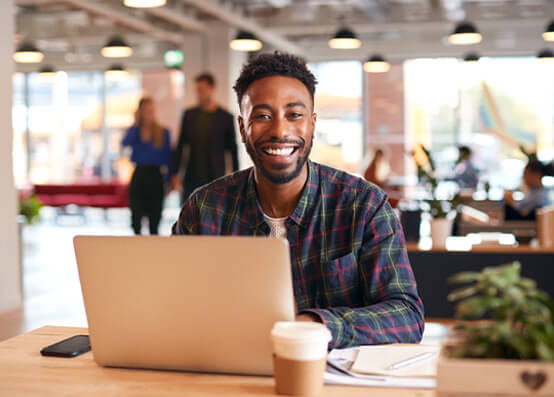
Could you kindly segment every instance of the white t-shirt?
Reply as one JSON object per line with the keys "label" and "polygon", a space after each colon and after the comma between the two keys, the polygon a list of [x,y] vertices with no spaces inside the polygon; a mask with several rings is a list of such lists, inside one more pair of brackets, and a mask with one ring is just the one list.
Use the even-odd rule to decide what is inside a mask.
{"label": "white t-shirt", "polygon": [[273,218],[268,216],[264,213],[264,217],[270,228],[270,237],[281,238],[287,238],[287,233],[285,223],[287,217],[279,218]]}

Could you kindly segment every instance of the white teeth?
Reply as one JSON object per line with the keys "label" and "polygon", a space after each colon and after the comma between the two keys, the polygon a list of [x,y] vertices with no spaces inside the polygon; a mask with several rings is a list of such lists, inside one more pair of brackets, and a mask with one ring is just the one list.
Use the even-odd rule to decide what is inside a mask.
{"label": "white teeth", "polygon": [[294,148],[292,147],[289,147],[285,148],[267,148],[263,150],[268,154],[273,155],[282,155],[286,156],[292,154],[292,153],[294,150]]}

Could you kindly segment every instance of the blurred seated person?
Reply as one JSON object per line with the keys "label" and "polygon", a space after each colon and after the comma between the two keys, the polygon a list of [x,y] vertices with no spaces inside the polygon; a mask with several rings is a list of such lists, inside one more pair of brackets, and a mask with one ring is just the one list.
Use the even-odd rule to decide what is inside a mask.
{"label": "blurred seated person", "polygon": [[382,149],[377,149],[372,160],[365,171],[364,178],[368,181],[382,188],[386,185],[387,179],[390,172],[390,166],[386,158]]}
{"label": "blurred seated person", "polygon": [[524,198],[519,201],[514,200],[512,191],[507,191],[504,196],[505,202],[505,220],[536,220],[536,210],[547,206],[551,204],[550,193],[543,185],[542,180],[544,176],[554,176],[554,163],[545,164],[535,159],[531,159],[526,166],[523,173],[523,183],[528,188]]}
{"label": "blurred seated person", "polygon": [[471,161],[472,151],[468,146],[462,146],[458,148],[459,154],[454,170],[455,175],[453,179],[458,185],[462,189],[476,189],[478,182],[478,171]]}

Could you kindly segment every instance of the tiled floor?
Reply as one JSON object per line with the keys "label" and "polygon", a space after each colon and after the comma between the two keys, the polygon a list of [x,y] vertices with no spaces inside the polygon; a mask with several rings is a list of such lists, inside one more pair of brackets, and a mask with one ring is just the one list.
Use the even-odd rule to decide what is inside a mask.
{"label": "tiled floor", "polygon": [[[23,264],[24,310],[0,315],[0,340],[46,325],[87,326],[86,319],[73,249],[72,238],[78,234],[95,235],[131,235],[128,210],[109,210],[106,220],[103,211],[91,209],[86,211],[86,224],[77,216],[62,216],[56,220],[55,211],[45,208],[42,213],[43,219],[39,224],[24,227],[23,236]],[[168,236],[172,223],[176,220],[179,210],[166,208],[160,229],[160,234]],[[444,335],[444,328],[430,323],[426,328],[425,343],[437,343]]]}

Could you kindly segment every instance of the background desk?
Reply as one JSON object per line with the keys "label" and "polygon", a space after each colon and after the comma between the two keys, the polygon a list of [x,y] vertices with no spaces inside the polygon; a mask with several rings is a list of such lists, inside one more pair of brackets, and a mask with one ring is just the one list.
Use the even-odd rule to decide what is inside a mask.
{"label": "background desk", "polygon": [[[265,396],[274,394],[274,381],[271,377],[237,376],[185,373],[181,372],[103,368],[96,365],[90,352],[75,358],[42,357],[39,352],[41,348],[73,335],[87,333],[87,329],[47,326],[0,343],[0,396],[43,396],[98,396],[102,397],[117,396],[212,396],[216,395],[231,396],[245,395],[250,396]],[[386,389],[333,386],[325,386],[323,396],[339,396],[343,397],[356,396],[389,397],[434,397],[434,391],[429,390]]]}
{"label": "background desk", "polygon": [[452,318],[454,314],[454,305],[447,300],[447,295],[458,286],[447,283],[448,278],[456,273],[464,271],[479,271],[488,266],[494,266],[516,261],[521,263],[523,276],[535,280],[539,288],[547,292],[550,296],[554,297],[554,249],[535,248],[525,245],[517,247],[486,247],[474,246],[471,251],[448,251],[441,249],[421,250],[416,243],[407,243],[408,255],[417,281],[419,294],[424,304],[426,318]]}

